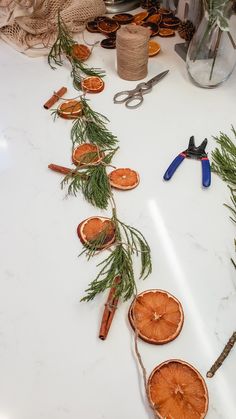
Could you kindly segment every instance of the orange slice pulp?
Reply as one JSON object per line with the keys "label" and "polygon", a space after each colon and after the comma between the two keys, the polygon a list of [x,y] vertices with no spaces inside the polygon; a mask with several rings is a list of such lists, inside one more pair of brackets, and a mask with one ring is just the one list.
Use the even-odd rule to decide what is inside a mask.
{"label": "orange slice pulp", "polygon": [[153,289],[145,291],[138,295],[132,303],[129,310],[129,319],[132,327],[137,330],[138,336],[143,340],[149,343],[156,344],[165,344],[175,339],[179,334],[182,328],[184,320],[184,313],[180,302],[172,295],[166,291]]}
{"label": "orange slice pulp", "polygon": [[149,41],[148,50],[149,57],[151,57],[157,55],[160,51],[161,47],[160,46],[157,42],[153,41]]}
{"label": "orange slice pulp", "polygon": [[99,150],[98,146],[88,143],[84,143],[75,148],[72,155],[72,160],[74,164],[78,165],[93,165],[99,163],[102,159],[104,157],[104,153]]}
{"label": "orange slice pulp", "polygon": [[65,119],[75,119],[82,115],[83,110],[82,109],[82,103],[76,100],[69,100],[60,104],[57,109],[57,112],[59,116]]}
{"label": "orange slice pulp", "polygon": [[125,190],[129,190],[135,188],[139,183],[139,176],[137,172],[128,168],[120,168],[114,170],[108,175],[111,186],[118,189]]}
{"label": "orange slice pulp", "polygon": [[110,246],[115,240],[115,226],[113,222],[109,218],[101,217],[90,217],[79,224],[77,228],[77,233],[82,243],[88,246],[96,241],[100,242],[96,249],[103,249]]}
{"label": "orange slice pulp", "polygon": [[82,80],[81,85],[82,89],[87,92],[90,93],[97,93],[101,92],[104,88],[105,85],[103,80],[100,77],[96,76],[89,76],[91,77],[86,77],[86,78]]}
{"label": "orange slice pulp", "polygon": [[81,44],[75,44],[72,46],[71,53],[72,57],[81,61],[84,61],[88,59],[91,53],[90,49],[85,45]]}
{"label": "orange slice pulp", "polygon": [[160,419],[165,419],[169,418],[174,419],[201,419],[205,418],[208,408],[208,391],[204,380],[198,371],[192,365],[180,360],[168,360],[155,368],[149,377],[147,386],[149,398]]}

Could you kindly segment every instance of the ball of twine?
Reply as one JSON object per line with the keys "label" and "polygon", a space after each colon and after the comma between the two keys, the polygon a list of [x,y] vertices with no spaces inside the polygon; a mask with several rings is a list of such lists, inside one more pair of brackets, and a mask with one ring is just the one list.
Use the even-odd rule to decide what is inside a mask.
{"label": "ball of twine", "polygon": [[118,30],[116,39],[117,59],[117,70],[118,74],[122,79],[129,80],[139,80],[145,78],[147,74],[148,54],[148,44],[150,36],[150,30],[147,28],[131,24],[129,25],[123,26]]}

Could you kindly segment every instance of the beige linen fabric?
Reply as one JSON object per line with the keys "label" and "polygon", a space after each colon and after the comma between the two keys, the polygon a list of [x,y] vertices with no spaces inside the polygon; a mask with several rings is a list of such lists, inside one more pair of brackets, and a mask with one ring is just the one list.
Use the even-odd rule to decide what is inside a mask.
{"label": "beige linen fabric", "polygon": [[88,20],[105,13],[105,5],[103,0],[0,0],[0,37],[19,51],[31,56],[35,56],[44,55],[48,53],[50,45],[56,40],[56,28],[57,14],[59,9],[62,18],[71,32],[79,32],[83,30],[84,24]]}

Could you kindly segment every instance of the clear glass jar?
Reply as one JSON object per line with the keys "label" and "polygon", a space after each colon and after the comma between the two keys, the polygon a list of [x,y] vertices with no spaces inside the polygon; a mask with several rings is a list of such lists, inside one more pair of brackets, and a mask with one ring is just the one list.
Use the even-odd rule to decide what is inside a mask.
{"label": "clear glass jar", "polygon": [[236,46],[235,42],[236,26],[236,16],[233,12],[232,6],[229,1],[224,16],[227,16],[228,30],[222,30],[219,26],[216,20],[212,21],[206,12],[189,46],[186,60],[187,70],[191,80],[200,87],[211,88],[215,87],[227,80],[233,71],[236,63]]}

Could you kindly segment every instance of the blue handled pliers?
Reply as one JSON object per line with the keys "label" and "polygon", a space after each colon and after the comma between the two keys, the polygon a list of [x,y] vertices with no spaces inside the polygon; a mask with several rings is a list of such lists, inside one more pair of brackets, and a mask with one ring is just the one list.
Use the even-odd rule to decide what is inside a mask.
{"label": "blue handled pliers", "polygon": [[201,160],[202,168],[202,185],[205,187],[209,187],[211,183],[211,172],[210,163],[205,150],[207,143],[206,137],[203,142],[196,148],[194,141],[194,136],[191,136],[189,141],[188,148],[184,151],[179,154],[172,162],[166,171],[164,175],[164,180],[170,180],[173,175],[178,167],[185,158],[190,158],[197,159]]}

